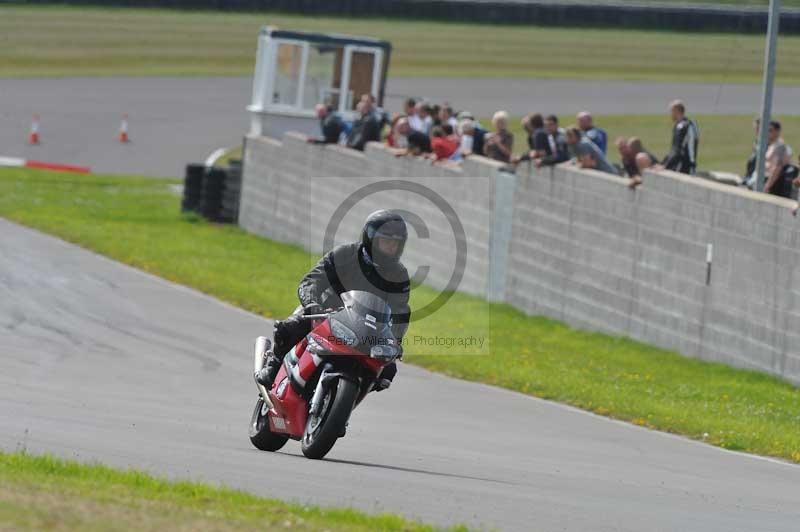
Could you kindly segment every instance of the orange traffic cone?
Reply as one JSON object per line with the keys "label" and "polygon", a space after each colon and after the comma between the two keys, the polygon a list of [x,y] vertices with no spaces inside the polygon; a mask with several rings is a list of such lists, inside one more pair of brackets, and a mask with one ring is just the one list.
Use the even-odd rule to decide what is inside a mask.
{"label": "orange traffic cone", "polygon": [[33,120],[31,126],[28,142],[31,145],[38,145],[40,141],[39,136],[39,126],[40,120],[38,115],[34,115]]}
{"label": "orange traffic cone", "polygon": [[124,113],[121,123],[118,136],[118,141],[121,143],[126,143],[130,141],[128,133],[128,115]]}

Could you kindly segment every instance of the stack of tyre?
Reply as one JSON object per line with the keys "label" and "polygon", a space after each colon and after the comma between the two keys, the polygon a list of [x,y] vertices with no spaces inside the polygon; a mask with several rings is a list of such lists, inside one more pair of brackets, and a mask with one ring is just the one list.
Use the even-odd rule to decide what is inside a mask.
{"label": "stack of tyre", "polygon": [[241,160],[231,159],[229,163],[226,174],[225,186],[222,196],[220,216],[223,223],[236,223],[238,219],[241,188],[242,166]]}
{"label": "stack of tyre", "polygon": [[218,223],[236,223],[238,219],[239,202],[241,186],[241,160],[232,160],[227,168],[211,167],[195,164],[189,164],[186,168],[182,206],[182,212],[196,212],[208,220]]}
{"label": "stack of tyre", "polygon": [[201,215],[211,221],[220,222],[221,218],[222,197],[225,188],[226,174],[225,170],[221,168],[211,167],[206,170],[203,182],[202,196],[199,209]]}
{"label": "stack of tyre", "polygon": [[197,211],[202,199],[203,181],[206,170],[205,166],[201,164],[190,164],[186,166],[182,203],[181,207],[183,212]]}

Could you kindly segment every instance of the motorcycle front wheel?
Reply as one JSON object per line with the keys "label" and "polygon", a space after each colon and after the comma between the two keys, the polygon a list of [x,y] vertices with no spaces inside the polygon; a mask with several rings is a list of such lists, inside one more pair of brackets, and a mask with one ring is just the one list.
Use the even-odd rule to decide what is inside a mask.
{"label": "motorcycle front wheel", "polygon": [[345,379],[340,378],[329,386],[322,404],[319,415],[315,416],[309,416],[301,444],[302,453],[309,459],[321,459],[328,453],[338,439],[344,432],[358,394],[359,389],[355,383]]}
{"label": "motorcycle front wheel", "polygon": [[268,408],[261,397],[259,397],[254,410],[251,420],[249,432],[250,440],[253,445],[260,450],[265,451],[276,451],[282,448],[288,440],[288,437],[282,434],[274,433],[270,430],[268,415]]}

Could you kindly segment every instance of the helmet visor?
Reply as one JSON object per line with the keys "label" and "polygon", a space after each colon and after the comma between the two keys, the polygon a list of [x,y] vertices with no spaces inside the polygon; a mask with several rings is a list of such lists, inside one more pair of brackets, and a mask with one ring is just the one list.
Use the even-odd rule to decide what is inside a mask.
{"label": "helmet visor", "polygon": [[404,245],[404,239],[393,236],[387,237],[378,233],[374,239],[373,242],[374,249],[378,251],[383,256],[391,258],[399,258],[402,253]]}

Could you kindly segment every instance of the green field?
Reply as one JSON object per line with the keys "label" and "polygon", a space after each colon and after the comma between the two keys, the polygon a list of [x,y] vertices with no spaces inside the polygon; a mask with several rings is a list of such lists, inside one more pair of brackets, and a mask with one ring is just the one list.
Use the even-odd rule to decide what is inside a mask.
{"label": "green field", "polygon": [[43,530],[84,532],[89,531],[215,531],[224,532],[283,529],[305,531],[403,531],[432,532],[432,527],[387,514],[372,516],[353,510],[325,509],[288,503],[259,497],[234,490],[189,482],[172,482],[135,471],[119,471],[97,465],[83,465],[46,456],[36,457],[21,453],[0,453],[0,531],[38,532]]}
{"label": "green field", "polygon": [[[603,29],[577,29],[467,24],[397,20],[309,17],[264,13],[236,13],[127,9],[0,6],[0,32],[4,44],[0,49],[0,76],[11,77],[39,76],[252,75],[257,31],[262,25],[272,24],[287,28],[360,34],[388,39],[394,44],[391,69],[392,76],[475,77],[518,77],[726,82],[760,82],[764,42],[763,36],[730,34],[684,34],[668,32]],[[800,36],[783,36],[780,41],[777,64],[779,83],[800,83]]]}
{"label": "green field", "polygon": [[[528,316],[506,305],[490,304],[473,297],[455,294],[448,312],[438,312],[425,320],[413,323],[409,335],[455,336],[490,329],[491,353],[480,356],[419,356],[421,350],[409,344],[407,361],[460,378],[483,382],[566,403],[604,415],[661,430],[678,433],[728,448],[800,461],[800,390],[769,376],[687,358],[628,339],[575,330],[550,319]],[[192,287],[259,314],[275,317],[287,315],[296,305],[295,285],[316,258],[296,247],[258,238],[232,226],[219,226],[179,214],[179,200],[163,180],[95,175],[67,175],[19,169],[4,169],[0,171],[0,216],[34,227],[139,268]],[[413,290],[412,305],[417,308],[434,293],[424,287]]]}

